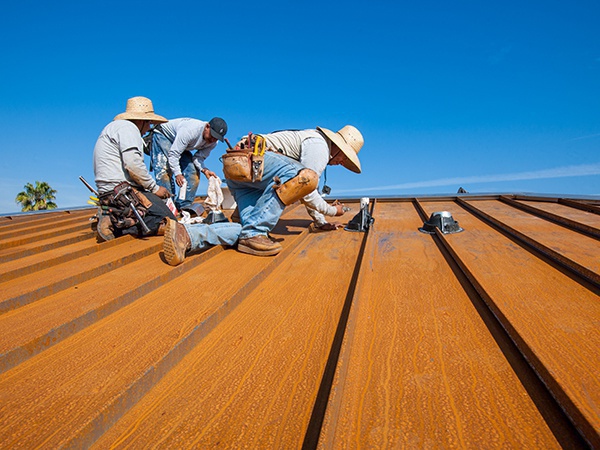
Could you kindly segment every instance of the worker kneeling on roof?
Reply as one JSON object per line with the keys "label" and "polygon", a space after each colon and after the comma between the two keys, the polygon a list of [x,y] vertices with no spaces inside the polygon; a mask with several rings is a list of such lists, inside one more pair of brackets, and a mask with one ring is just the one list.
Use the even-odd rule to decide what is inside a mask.
{"label": "worker kneeling on roof", "polygon": [[142,235],[157,234],[160,226],[166,217],[175,218],[163,200],[169,198],[170,192],[165,188],[158,185],[148,171],[144,162],[143,152],[144,144],[142,137],[150,128],[150,124],[167,123],[167,119],[154,113],[152,102],[146,97],[134,97],[127,101],[126,111],[118,115],[102,131],[95,145],[93,157],[94,171],[100,206],[97,229],[99,240],[109,240],[125,234]]}
{"label": "worker kneeling on roof", "polygon": [[357,154],[365,143],[361,134],[354,126],[347,125],[336,133],[321,127],[299,131],[289,130],[260,135],[248,135],[223,157],[224,172],[229,188],[237,203],[242,226],[237,249],[242,252],[262,256],[278,255],[282,248],[280,244],[270,239],[269,234],[277,223],[286,206],[298,200],[305,205],[317,228],[324,230],[334,230],[342,225],[335,223],[328,223],[324,216],[340,216],[344,214],[344,206],[338,203],[328,204],[317,190],[319,177],[328,165],[341,165],[356,173],[362,172]]}
{"label": "worker kneeling on roof", "polygon": [[177,222],[173,214],[163,200],[169,198],[171,194],[165,187],[157,185],[144,164],[142,135],[148,131],[151,123],[163,123],[168,120],[154,113],[152,103],[147,97],[135,97],[128,100],[126,112],[116,116],[113,122],[106,126],[99,137],[94,150],[94,173],[99,195],[100,211],[97,231],[101,240],[108,240],[124,234],[145,235],[164,234],[164,257],[170,265],[179,265],[185,258],[186,252],[204,249],[217,244],[232,245],[237,241],[241,226],[234,223],[198,224],[184,225]]}

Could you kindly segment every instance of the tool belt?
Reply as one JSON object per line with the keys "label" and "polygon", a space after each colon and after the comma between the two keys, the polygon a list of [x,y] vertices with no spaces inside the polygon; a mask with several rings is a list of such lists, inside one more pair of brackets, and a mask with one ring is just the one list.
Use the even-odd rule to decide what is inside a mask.
{"label": "tool belt", "polygon": [[116,186],[113,191],[99,195],[99,203],[102,210],[102,214],[109,215],[114,228],[123,229],[129,228],[139,223],[144,228],[140,223],[150,207],[152,206],[152,202],[141,192],[133,187],[128,182],[124,181]]}
{"label": "tool belt", "polygon": [[221,160],[223,164],[223,170],[225,178],[231,180],[245,182],[254,182],[261,181],[264,168],[264,154],[267,149],[265,140],[262,136],[249,133],[248,136],[238,143],[233,149],[229,149],[226,154],[222,155]]}

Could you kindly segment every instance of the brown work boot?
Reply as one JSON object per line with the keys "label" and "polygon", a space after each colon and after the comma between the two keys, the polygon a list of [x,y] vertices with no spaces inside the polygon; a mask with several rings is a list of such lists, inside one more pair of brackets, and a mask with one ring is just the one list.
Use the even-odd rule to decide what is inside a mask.
{"label": "brown work boot", "polygon": [[181,264],[184,260],[186,251],[191,248],[191,241],[188,233],[184,226],[178,222],[172,219],[167,219],[164,237],[163,249],[165,257],[169,265],[175,266]]}
{"label": "brown work boot", "polygon": [[282,249],[281,244],[274,242],[265,235],[258,235],[253,237],[239,240],[238,243],[238,250],[241,252],[258,256],[273,256],[278,254]]}
{"label": "brown work boot", "polygon": [[166,217],[160,222],[156,235],[159,236],[164,236],[165,234],[166,226],[167,222],[167,218]]}
{"label": "brown work boot", "polygon": [[105,215],[100,213],[98,219],[96,231],[100,242],[115,239],[115,236],[113,232],[113,225],[109,215]]}

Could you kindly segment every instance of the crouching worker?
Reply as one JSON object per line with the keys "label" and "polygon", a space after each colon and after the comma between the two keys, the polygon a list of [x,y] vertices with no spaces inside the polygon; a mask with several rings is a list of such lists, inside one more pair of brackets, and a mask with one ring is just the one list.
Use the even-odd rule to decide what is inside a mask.
{"label": "crouching worker", "polygon": [[[327,231],[337,230],[341,224],[327,222],[324,216],[341,216],[345,213],[343,205],[338,203],[328,204],[317,191],[319,177],[328,165],[341,165],[353,172],[360,173],[361,168],[358,154],[364,143],[362,134],[353,126],[347,125],[337,132],[319,127],[314,130],[289,130],[254,136],[250,135],[236,144],[236,148],[222,157],[224,174],[231,192],[237,202],[242,228],[239,238],[238,251],[259,256],[270,256],[278,254],[282,248],[280,244],[271,240],[268,235],[277,223],[286,206],[300,200],[313,220],[316,228]],[[251,175],[244,172],[250,159]],[[255,167],[259,173],[252,173]]]}
{"label": "crouching worker", "polygon": [[110,240],[122,235],[129,234],[140,236],[147,235],[156,235],[166,218],[175,218],[163,200],[170,197],[170,192],[165,188],[158,185],[148,171],[144,162],[143,153],[144,143],[141,136],[149,130],[151,124],[164,123],[167,119],[154,113],[152,102],[146,97],[134,97],[127,101],[126,112],[117,115],[112,122],[103,129],[95,145],[93,159],[95,181],[99,195],[100,206],[97,229],[99,240]]}
{"label": "crouching worker", "polygon": [[167,219],[163,245],[164,255],[167,263],[173,266],[181,264],[185,260],[186,253],[205,249],[217,245],[223,245],[234,246],[238,239],[242,227],[238,223],[224,222],[219,222],[211,224],[196,223],[194,224],[183,224],[171,219]]}

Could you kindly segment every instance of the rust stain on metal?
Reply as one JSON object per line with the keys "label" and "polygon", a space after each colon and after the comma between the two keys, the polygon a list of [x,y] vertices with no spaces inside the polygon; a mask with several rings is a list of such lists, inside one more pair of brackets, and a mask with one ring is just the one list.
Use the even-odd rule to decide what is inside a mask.
{"label": "rust stain on metal", "polygon": [[559,225],[511,207],[502,202],[494,201],[475,201],[470,204],[491,215],[496,219],[512,227],[520,232],[563,255],[567,258],[596,273],[600,273],[600,241],[565,229]]}
{"label": "rust stain on metal", "polygon": [[595,213],[571,207],[565,204],[558,203],[538,202],[523,200],[519,200],[519,202],[563,217],[570,219],[597,229],[600,229],[600,215]]}
{"label": "rust stain on metal", "polygon": [[[189,256],[176,268],[163,263],[161,237],[123,238],[97,245],[88,220],[96,211],[92,210],[0,217],[0,448],[71,447],[83,448],[210,447],[298,448],[307,443],[321,448],[398,447],[480,447],[543,448],[600,447],[599,327],[600,305],[595,279],[600,276],[597,201],[521,196],[487,195],[381,199],[374,209],[375,223],[368,235],[341,231],[308,234],[309,218],[301,204],[287,208],[273,234],[285,249],[275,258],[256,258],[222,246]],[[419,233],[418,229],[432,212],[448,210],[466,231],[451,235]],[[356,201],[342,220],[348,221],[359,209]]]}
{"label": "rust stain on metal", "polygon": [[[159,440],[166,446],[177,446],[182,439],[191,447],[210,448],[226,441],[228,447],[273,448],[297,448],[302,440],[326,361],[359,247],[361,235],[339,231],[334,234],[312,234],[261,283],[199,346],[125,417],[98,442],[98,447],[131,445],[143,447]],[[159,429],[151,424],[161,419],[163,426]],[[182,411],[181,404],[190,406]]]}
{"label": "rust stain on metal", "polygon": [[376,210],[377,224],[370,237],[354,301],[348,331],[321,437],[319,448],[350,447],[433,448],[525,447],[533,442],[543,448],[559,448],[556,440],[460,284],[432,239],[417,230],[423,223],[411,204],[381,203]]}
{"label": "rust stain on metal", "polygon": [[596,321],[600,315],[600,305],[597,295],[524,249],[517,247],[513,242],[464,210],[456,202],[432,202],[424,205],[429,211],[450,210],[460,225],[471,232],[448,236],[449,242],[493,300],[492,308],[517,345],[578,427],[585,430],[586,439],[593,442],[599,439],[600,418],[597,414],[597,406],[600,402],[600,381],[597,376],[597,369],[600,365],[600,335]]}

